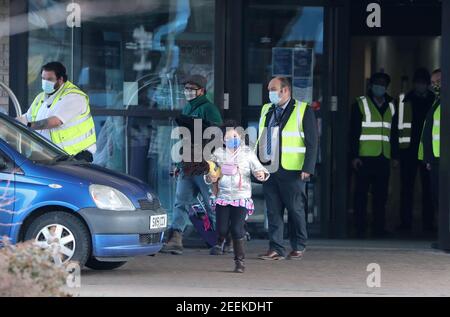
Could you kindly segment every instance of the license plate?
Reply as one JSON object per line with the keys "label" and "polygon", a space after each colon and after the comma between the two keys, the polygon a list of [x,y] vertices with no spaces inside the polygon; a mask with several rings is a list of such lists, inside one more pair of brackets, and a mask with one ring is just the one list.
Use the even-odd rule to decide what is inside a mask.
{"label": "license plate", "polygon": [[167,215],[155,215],[150,217],[150,229],[156,229],[165,228],[167,225]]}

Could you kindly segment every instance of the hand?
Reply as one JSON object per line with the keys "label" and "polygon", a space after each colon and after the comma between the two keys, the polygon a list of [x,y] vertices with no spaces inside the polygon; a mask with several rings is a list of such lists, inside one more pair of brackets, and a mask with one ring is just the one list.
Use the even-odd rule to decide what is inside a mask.
{"label": "hand", "polygon": [[307,179],[311,176],[311,174],[306,172],[301,172],[301,180],[303,181]]}
{"label": "hand", "polygon": [[392,166],[393,168],[397,168],[399,165],[399,161],[395,159],[393,160],[392,161]]}
{"label": "hand", "polygon": [[19,122],[20,122],[25,125],[27,125],[28,121],[27,122],[26,116],[22,116],[14,118]]}
{"label": "hand", "polygon": [[254,175],[258,181],[264,181],[266,177],[265,176],[265,172],[263,171],[256,171],[254,174]]}
{"label": "hand", "polygon": [[429,171],[431,171],[431,164],[429,163],[426,164],[426,169]]}
{"label": "hand", "polygon": [[363,164],[361,160],[362,159],[356,158],[352,160],[352,167],[356,170],[358,170]]}
{"label": "hand", "polygon": [[212,183],[216,183],[218,181],[218,177],[216,176],[209,175],[207,176],[210,182]]}

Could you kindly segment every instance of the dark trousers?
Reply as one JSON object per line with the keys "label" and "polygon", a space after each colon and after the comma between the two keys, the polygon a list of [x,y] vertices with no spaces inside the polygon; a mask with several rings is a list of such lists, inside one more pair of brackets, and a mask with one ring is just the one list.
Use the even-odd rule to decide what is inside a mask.
{"label": "dark trousers", "polygon": [[77,160],[89,162],[89,163],[93,162],[93,157],[92,153],[86,150],[84,150],[77,154],[76,154],[74,158]]}
{"label": "dark trousers", "polygon": [[216,205],[216,226],[218,233],[218,237],[220,241],[224,241],[230,231],[233,240],[239,240],[245,237],[245,220],[247,213],[247,209],[243,207],[226,206]]}
{"label": "dark trousers", "polygon": [[401,210],[400,214],[402,227],[406,229],[411,229],[412,223],[413,208],[414,188],[417,172],[419,169],[422,191],[422,222],[424,230],[432,228],[434,217],[434,211],[431,194],[430,174],[425,165],[420,162],[413,154],[408,151],[406,151],[401,154]]}
{"label": "dark trousers", "polygon": [[289,237],[291,246],[294,251],[302,251],[306,248],[307,236],[306,219],[305,215],[306,197],[305,187],[306,183],[300,179],[300,173],[295,173],[295,176],[286,176],[278,172],[271,175],[269,179],[263,184],[263,188],[267,210],[269,231],[269,244],[270,250],[276,251],[280,255],[284,256],[286,252],[283,243],[284,217],[284,210],[287,209],[288,213],[288,223]]}
{"label": "dark trousers", "polygon": [[372,208],[374,219],[373,230],[375,234],[382,234],[385,229],[385,211],[388,194],[388,190],[390,171],[390,160],[383,157],[365,157],[361,159],[363,163],[362,165],[356,173],[355,193],[354,206],[356,219],[357,235],[360,237],[364,236],[366,232],[368,194],[370,189],[371,189],[373,201]]}

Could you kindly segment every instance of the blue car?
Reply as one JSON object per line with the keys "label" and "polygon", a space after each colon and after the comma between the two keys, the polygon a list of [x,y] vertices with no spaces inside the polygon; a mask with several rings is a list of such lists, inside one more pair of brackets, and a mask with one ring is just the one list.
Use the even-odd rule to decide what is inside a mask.
{"label": "blue car", "polygon": [[7,116],[0,113],[0,237],[5,236],[13,243],[29,240],[33,240],[43,248],[50,248],[58,250],[54,258],[55,262],[77,261],[80,265],[95,269],[112,269],[122,266],[130,257],[156,254],[162,247],[163,234],[167,225],[167,213],[161,206],[157,197],[146,184],[135,178],[92,164],[76,160],[43,137]]}

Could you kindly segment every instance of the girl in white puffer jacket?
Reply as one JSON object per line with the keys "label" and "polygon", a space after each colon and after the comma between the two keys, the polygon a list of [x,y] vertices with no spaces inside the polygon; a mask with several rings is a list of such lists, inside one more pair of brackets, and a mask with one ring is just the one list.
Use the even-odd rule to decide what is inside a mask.
{"label": "girl in white puffer jacket", "polygon": [[212,251],[218,253],[222,252],[223,244],[228,233],[230,230],[233,241],[233,246],[235,258],[235,272],[243,273],[245,269],[244,259],[245,223],[246,216],[253,213],[254,205],[252,200],[251,183],[251,173],[260,181],[266,181],[270,174],[262,165],[259,161],[254,151],[244,144],[242,137],[239,133],[237,126],[228,124],[225,129],[225,133],[224,140],[225,148],[218,148],[213,154],[211,158],[220,168],[221,172],[221,177],[213,176],[211,173],[205,176],[205,182],[216,185],[216,197],[214,202],[216,214],[216,226],[218,234],[218,240],[217,244]]}

